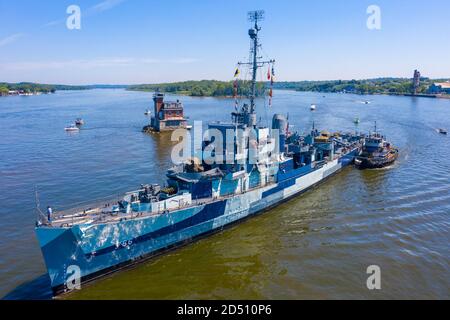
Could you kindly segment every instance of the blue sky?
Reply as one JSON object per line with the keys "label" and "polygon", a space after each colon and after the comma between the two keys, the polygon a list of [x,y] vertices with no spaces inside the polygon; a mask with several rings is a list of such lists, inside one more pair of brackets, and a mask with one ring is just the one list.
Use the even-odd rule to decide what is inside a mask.
{"label": "blue sky", "polygon": [[[281,81],[368,78],[387,76],[411,77],[416,67],[426,76],[435,78],[450,77],[450,0],[348,0],[344,1],[328,0],[257,0],[190,0],[57,0],[0,0],[0,81],[16,82],[21,81],[74,84],[103,83],[117,84],[162,82],[207,79],[231,80],[237,60],[246,60],[249,50],[247,10],[264,9],[266,13],[261,34],[264,55],[276,59],[277,79]],[[66,29],[67,7],[73,3],[81,8],[81,30]],[[368,5],[377,4],[381,10],[381,30],[369,30],[366,26]]]}

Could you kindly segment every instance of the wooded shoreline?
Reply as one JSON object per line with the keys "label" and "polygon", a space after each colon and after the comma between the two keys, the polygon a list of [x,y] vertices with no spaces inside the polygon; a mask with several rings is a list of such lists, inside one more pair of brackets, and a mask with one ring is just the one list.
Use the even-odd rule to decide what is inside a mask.
{"label": "wooded shoreline", "polygon": [[[216,97],[229,98],[234,96],[235,81],[199,80],[201,81],[189,81],[168,83],[152,84],[128,85],[58,85],[31,83],[27,82],[15,83],[0,83],[0,96],[23,95],[32,95],[52,93],[62,90],[118,89],[117,88],[125,89],[130,91],[159,92],[197,97]],[[292,90],[304,92],[339,93],[362,94],[411,95],[423,97],[449,98],[450,94],[438,94],[429,92],[433,83],[449,81],[448,79],[439,79],[433,80],[426,78],[422,79],[416,94],[413,94],[413,85],[411,79],[403,78],[377,78],[379,79],[355,80],[306,81],[293,81],[275,82],[272,89],[285,90]],[[247,96],[250,91],[250,85],[249,81],[237,80],[238,96]],[[258,82],[257,87],[257,96],[264,96],[270,87],[270,82]]]}

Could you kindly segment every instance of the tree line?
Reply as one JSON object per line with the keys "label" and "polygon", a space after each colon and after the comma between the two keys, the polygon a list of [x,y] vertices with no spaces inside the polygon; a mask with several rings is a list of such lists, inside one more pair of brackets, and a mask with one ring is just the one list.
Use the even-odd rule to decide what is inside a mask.
{"label": "tree line", "polygon": [[[280,89],[288,89],[300,91],[327,92],[341,93],[339,92],[362,94],[405,94],[412,93],[414,88],[413,87],[412,79],[404,78],[376,78],[378,79],[355,80],[341,80],[319,81],[284,82],[275,83],[275,88]],[[429,87],[434,81],[427,78],[422,78],[417,93],[427,93]]]}
{"label": "tree line", "polygon": [[[234,82],[229,80],[229,82],[213,80],[202,80],[200,81],[189,81],[169,83],[132,85],[128,86],[128,90],[137,91],[164,92],[165,93],[182,94],[197,97],[211,96],[212,97],[230,97],[234,95]],[[238,80],[237,83],[238,91],[238,95],[243,96],[248,96],[251,91],[251,82],[249,81]],[[256,95],[259,96],[264,95],[266,87],[266,83],[260,82],[257,85]]]}
{"label": "tree line", "polygon": [[58,90],[83,90],[96,89],[119,88],[126,88],[126,85],[75,85],[43,84],[28,82],[12,83],[0,82],[0,95],[8,95],[10,91],[15,91],[29,94],[30,93],[53,93]]}

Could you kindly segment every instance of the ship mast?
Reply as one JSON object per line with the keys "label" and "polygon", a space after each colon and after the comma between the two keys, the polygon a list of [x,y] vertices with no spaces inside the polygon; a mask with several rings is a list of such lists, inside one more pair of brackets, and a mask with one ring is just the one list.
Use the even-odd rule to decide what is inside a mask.
{"label": "ship mast", "polygon": [[274,63],[276,60],[262,61],[257,61],[262,58],[258,56],[258,51],[261,45],[259,43],[258,33],[262,28],[258,25],[258,21],[264,20],[264,12],[265,11],[261,10],[254,11],[248,12],[248,17],[249,21],[254,22],[254,28],[249,29],[248,33],[252,42],[251,43],[251,62],[245,63],[239,62],[238,65],[250,65],[252,69],[252,76],[250,97],[250,110],[246,123],[250,127],[256,126],[256,110],[255,106],[257,78],[257,72],[259,68],[267,64]]}
{"label": "ship mast", "polygon": [[256,87],[257,67],[258,69],[257,63],[258,55],[257,57],[259,47],[258,40],[258,32],[262,29],[258,25],[258,20],[263,20],[263,11],[255,11],[249,13],[249,20],[254,22],[254,28],[249,30],[249,35],[253,42],[252,53],[252,64],[253,62],[252,69],[252,83],[250,99],[251,105],[251,113],[255,112],[255,103],[254,101],[256,97]]}

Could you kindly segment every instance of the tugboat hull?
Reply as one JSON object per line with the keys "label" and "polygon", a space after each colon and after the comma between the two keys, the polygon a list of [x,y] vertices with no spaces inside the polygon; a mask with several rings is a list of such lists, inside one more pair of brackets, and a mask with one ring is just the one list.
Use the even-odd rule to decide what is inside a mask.
{"label": "tugboat hull", "polygon": [[397,160],[398,156],[398,152],[396,149],[395,151],[391,151],[387,156],[381,158],[371,157],[365,157],[361,156],[356,158],[355,160],[355,164],[358,168],[363,169],[370,169],[383,168],[388,166],[392,164]]}

